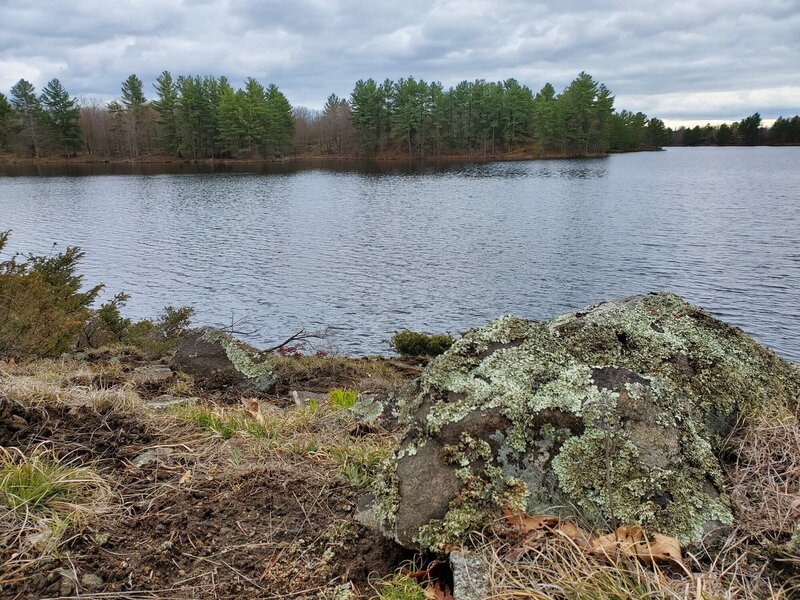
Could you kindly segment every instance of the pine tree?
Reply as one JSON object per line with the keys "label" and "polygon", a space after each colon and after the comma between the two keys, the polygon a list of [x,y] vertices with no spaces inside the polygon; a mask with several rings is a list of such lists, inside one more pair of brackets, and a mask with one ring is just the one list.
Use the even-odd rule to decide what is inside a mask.
{"label": "pine tree", "polygon": [[21,78],[11,89],[11,103],[18,116],[21,126],[25,130],[27,141],[30,145],[30,153],[33,158],[39,158],[39,136],[38,127],[41,116],[41,104],[37,96],[35,88],[31,83]]}
{"label": "pine tree", "polygon": [[292,106],[286,97],[275,84],[270,84],[266,92],[265,107],[267,118],[267,129],[270,149],[274,152],[282,154],[289,150],[294,131],[294,120],[292,116]]}
{"label": "pine tree", "polygon": [[246,130],[246,124],[243,117],[243,106],[245,99],[243,92],[235,92],[225,77],[220,78],[219,103],[217,114],[217,125],[219,133],[219,144],[222,153],[228,156],[236,157],[240,153]]}
{"label": "pine tree", "polygon": [[69,158],[83,145],[82,134],[80,126],[80,108],[76,98],[70,98],[69,94],[58,79],[52,79],[43,90],[40,99],[44,109],[45,120],[54,132]]}
{"label": "pine tree", "polygon": [[122,102],[129,117],[129,121],[131,130],[130,135],[130,143],[131,151],[134,157],[138,158],[145,145],[145,106],[147,101],[143,91],[143,82],[135,74],[131,74],[122,84]]}
{"label": "pine tree", "polygon": [[161,143],[163,151],[168,154],[179,155],[178,119],[177,115],[179,98],[177,85],[174,81],[170,72],[165,70],[158,76],[154,85],[158,98],[151,103],[158,115],[157,121],[161,128]]}
{"label": "pine tree", "polygon": [[13,128],[13,109],[11,104],[3,93],[0,92],[0,151],[5,151],[9,146],[9,141]]}

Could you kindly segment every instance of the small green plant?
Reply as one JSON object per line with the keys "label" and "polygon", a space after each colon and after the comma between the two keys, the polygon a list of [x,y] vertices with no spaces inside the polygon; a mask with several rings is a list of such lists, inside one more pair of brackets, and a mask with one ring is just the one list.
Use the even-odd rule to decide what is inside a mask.
{"label": "small green plant", "polygon": [[357,391],[346,389],[335,388],[329,391],[329,397],[333,410],[349,409],[355,405],[358,397],[358,393]]}
{"label": "small green plant", "polygon": [[80,528],[90,514],[102,510],[111,494],[110,488],[103,478],[89,467],[78,466],[73,462],[60,460],[56,454],[40,446],[28,454],[13,448],[0,448],[0,504],[8,507],[16,517],[21,526],[33,525],[46,533],[47,541],[44,545],[49,550],[57,546],[63,533],[69,529]]}
{"label": "small green plant", "polygon": [[403,574],[397,574],[379,581],[374,585],[378,600],[426,600],[427,596],[425,591],[414,579]]}
{"label": "small green plant", "polygon": [[185,416],[196,425],[203,428],[208,429],[218,434],[224,439],[229,439],[241,428],[238,419],[227,416],[223,412],[210,409],[205,407],[195,406],[186,411]]}
{"label": "small green plant", "polygon": [[393,350],[404,357],[432,357],[440,355],[450,348],[454,341],[453,337],[448,334],[429,334],[407,330],[397,331],[392,337],[390,341],[390,345]]}

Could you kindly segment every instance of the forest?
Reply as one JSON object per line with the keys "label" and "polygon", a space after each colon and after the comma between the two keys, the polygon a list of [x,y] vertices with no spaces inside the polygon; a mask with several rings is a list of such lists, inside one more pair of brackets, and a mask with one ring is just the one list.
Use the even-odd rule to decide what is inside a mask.
{"label": "forest", "polygon": [[800,117],[778,120],[771,129],[762,128],[759,113],[730,126],[669,130],[660,119],[614,107],[614,97],[608,88],[583,71],[559,93],[548,82],[536,93],[513,78],[500,82],[464,81],[450,88],[409,77],[394,81],[358,80],[348,99],[331,94],[322,110],[294,107],[275,84],[264,85],[251,77],[237,90],[225,76],[176,76],[165,70],[157,77],[149,98],[142,80],[134,73],[122,82],[119,97],[111,102],[79,102],[58,79],[51,79],[39,94],[32,83],[21,78],[6,95],[0,92],[0,154],[21,159],[87,157],[100,160],[219,159],[265,159],[298,156],[405,158],[465,157],[486,158],[514,155],[590,156],[612,152],[656,149],[665,145],[797,143],[800,138]]}
{"label": "forest", "polygon": [[722,146],[789,145],[800,145],[800,116],[796,115],[790,118],[780,117],[769,127],[763,127],[761,114],[757,112],[737,122],[714,125],[696,126],[692,128],[680,127],[672,132],[672,138],[669,145],[680,146],[687,146],[708,145]]}

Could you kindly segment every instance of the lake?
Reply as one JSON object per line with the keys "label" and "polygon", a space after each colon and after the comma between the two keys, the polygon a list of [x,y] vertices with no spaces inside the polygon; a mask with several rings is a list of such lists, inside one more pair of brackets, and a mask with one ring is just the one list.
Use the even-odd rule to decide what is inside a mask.
{"label": "lake", "polygon": [[136,318],[156,315],[166,304],[195,306],[197,324],[232,324],[249,331],[248,340],[260,345],[275,344],[298,330],[330,329],[325,345],[351,354],[388,353],[387,339],[399,328],[456,333],[506,313],[541,320],[609,298],[658,290],[672,290],[740,327],[787,358],[800,361],[800,148],[671,148],[663,152],[613,155],[604,159],[428,164],[342,162],[217,166],[102,165],[58,167],[0,166],[0,230],[13,229],[8,250],[46,254],[75,244],[87,252],[82,267],[87,283],[106,283],[106,297],[123,290],[132,294],[126,313]]}

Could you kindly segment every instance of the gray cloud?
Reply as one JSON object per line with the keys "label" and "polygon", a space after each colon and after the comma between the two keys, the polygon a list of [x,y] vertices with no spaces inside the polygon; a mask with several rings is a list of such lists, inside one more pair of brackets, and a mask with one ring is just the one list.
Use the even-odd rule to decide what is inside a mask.
{"label": "gray cloud", "polygon": [[538,2],[515,0],[364,1],[346,0],[206,0],[52,1],[0,0],[0,90],[6,91],[22,76],[40,87],[57,76],[75,96],[109,98],[118,94],[121,81],[134,71],[149,85],[164,68],[176,74],[226,74],[235,85],[249,76],[280,85],[294,104],[319,107],[331,91],[346,97],[357,79],[414,76],[450,85],[464,79],[503,79],[512,76],[536,90],[549,80],[559,90],[583,69],[614,91],[617,105],[674,121],[697,119],[738,119],[757,110],[768,118],[800,112],[800,0],[738,0],[603,2],[569,0]]}

